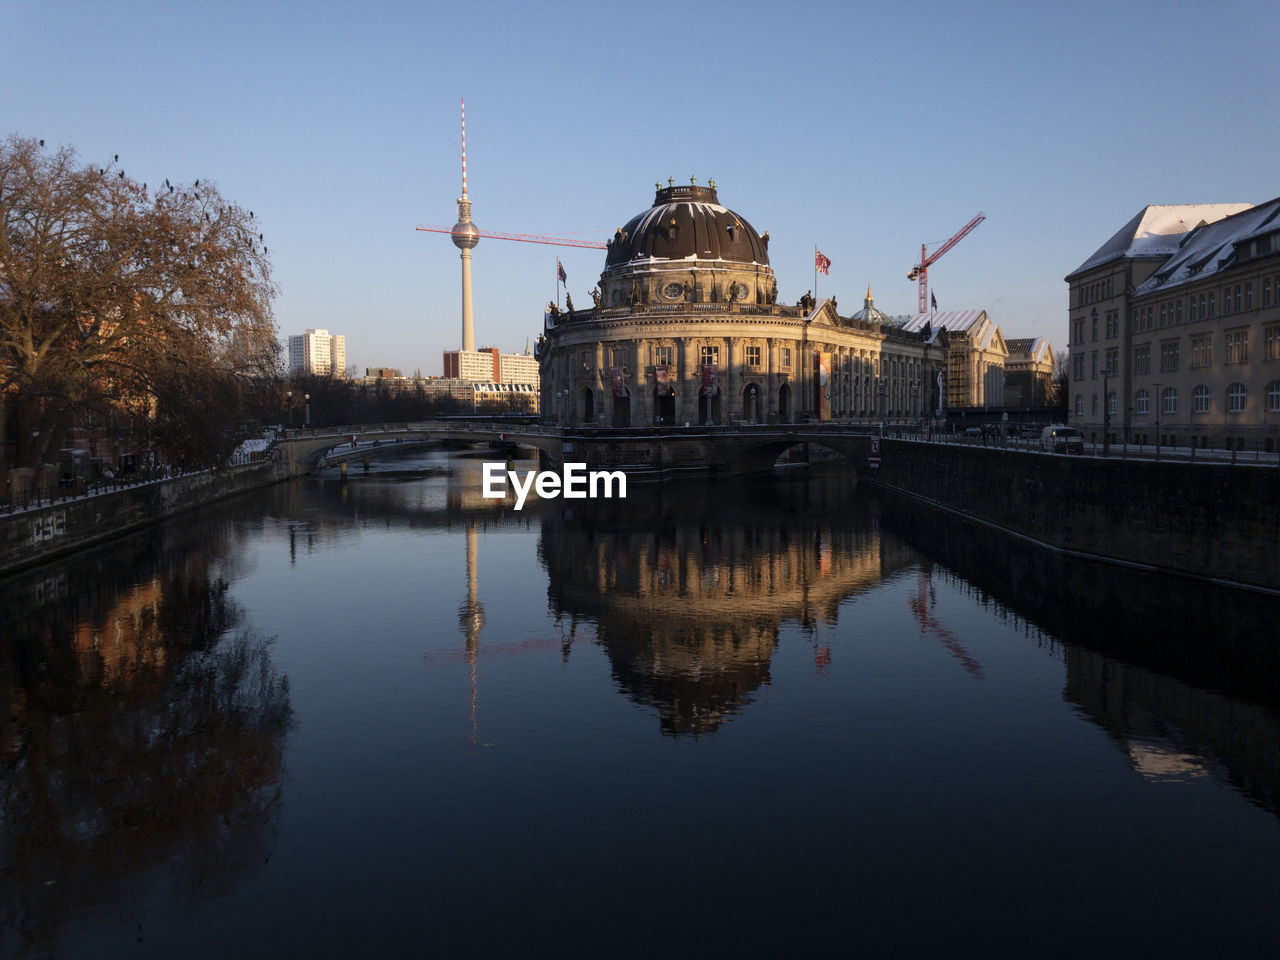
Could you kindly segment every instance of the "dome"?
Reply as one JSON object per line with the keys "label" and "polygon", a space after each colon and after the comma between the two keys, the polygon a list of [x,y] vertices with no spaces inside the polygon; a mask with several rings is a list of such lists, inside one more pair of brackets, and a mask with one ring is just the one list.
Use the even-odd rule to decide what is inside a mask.
{"label": "dome", "polygon": [[717,260],[735,263],[769,265],[767,235],[762,238],[744,218],[719,204],[713,180],[708,186],[670,186],[657,189],[653,205],[650,209],[634,217],[621,227],[610,242],[606,262],[606,270],[642,258],[665,260]]}
{"label": "dome", "polygon": [[874,299],[871,294],[869,283],[863,308],[850,316],[850,320],[882,325],[896,325],[894,319],[874,306]]}

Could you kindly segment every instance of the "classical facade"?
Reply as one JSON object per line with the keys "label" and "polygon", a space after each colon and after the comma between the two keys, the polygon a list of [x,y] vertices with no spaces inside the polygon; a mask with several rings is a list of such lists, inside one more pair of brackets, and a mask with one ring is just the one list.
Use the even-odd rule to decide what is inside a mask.
{"label": "classical facade", "polygon": [[1035,409],[1050,405],[1050,393],[1055,364],[1053,346],[1045,337],[1006,339],[1008,355],[1005,361],[1004,401],[1006,409]]}
{"label": "classical facade", "polygon": [[1003,410],[1005,401],[1004,394],[1008,349],[1000,328],[984,310],[934,312],[917,315],[904,325],[904,331],[924,333],[932,329],[946,329],[949,341],[946,364],[947,404],[952,409],[977,410]]}
{"label": "classical facade", "polygon": [[939,413],[938,373],[945,361],[946,336],[938,330],[912,332],[878,322],[839,316],[834,298],[815,301],[807,293],[795,307],[778,303],[778,284],[769,263],[769,233],[759,234],[743,217],[720,204],[715,184],[677,186],[669,180],[667,188],[658,184],[652,207],[629,220],[611,239],[592,308],[567,312],[551,311],[538,345],[544,419],[564,425],[635,426],[794,422],[805,419],[858,418],[922,419]]}
{"label": "classical facade", "polygon": [[1153,444],[1275,449],[1280,436],[1280,198],[1257,206],[1239,204],[1147,206],[1065,280],[1070,284],[1070,417],[1088,437]]}

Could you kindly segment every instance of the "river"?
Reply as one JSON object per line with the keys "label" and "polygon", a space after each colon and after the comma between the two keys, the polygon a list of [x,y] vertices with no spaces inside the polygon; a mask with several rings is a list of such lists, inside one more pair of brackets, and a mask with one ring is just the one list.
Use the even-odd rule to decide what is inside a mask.
{"label": "river", "polygon": [[861,956],[1260,957],[1280,955],[1280,599],[1064,560],[833,476],[794,470],[763,479],[632,486],[625,501],[532,501],[522,510],[481,496],[481,457],[433,450],[244,495],[0,583],[0,690],[9,706],[0,743],[0,955],[24,957],[800,957]]}

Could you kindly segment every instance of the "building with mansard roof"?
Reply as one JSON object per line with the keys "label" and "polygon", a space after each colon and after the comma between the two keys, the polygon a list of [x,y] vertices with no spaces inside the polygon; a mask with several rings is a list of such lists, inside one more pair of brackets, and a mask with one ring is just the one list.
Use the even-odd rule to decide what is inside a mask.
{"label": "building with mansard roof", "polygon": [[537,350],[541,373],[543,419],[567,426],[659,426],[750,422],[786,423],[809,419],[860,418],[915,420],[941,414],[944,399],[936,385],[945,361],[946,335],[939,329],[909,331],[883,322],[880,312],[860,318],[840,316],[834,297],[815,301],[808,293],[792,306],[779,302],[778,283],[769,261],[769,232],[759,233],[744,217],[720,203],[715,183],[675,186],[657,186],[651,206],[627,221],[610,240],[592,308],[548,313]]}
{"label": "building with mansard roof", "polygon": [[1256,206],[1244,203],[1147,206],[1068,276],[1070,337],[1069,405],[1070,419],[1088,438],[1168,445],[1274,450],[1280,442],[1280,202],[1280,197]]}

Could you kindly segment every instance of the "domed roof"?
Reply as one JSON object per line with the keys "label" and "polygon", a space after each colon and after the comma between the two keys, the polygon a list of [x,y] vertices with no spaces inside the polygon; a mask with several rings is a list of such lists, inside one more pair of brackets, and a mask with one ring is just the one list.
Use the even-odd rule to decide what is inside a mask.
{"label": "domed roof", "polygon": [[895,325],[894,319],[874,306],[874,299],[871,294],[869,283],[863,309],[858,311],[851,315],[851,320],[883,325]]}
{"label": "domed roof", "polygon": [[670,186],[657,189],[653,207],[628,221],[609,243],[605,269],[640,258],[717,260],[768,265],[767,238],[762,238],[746,220],[719,204],[713,180],[710,186]]}

